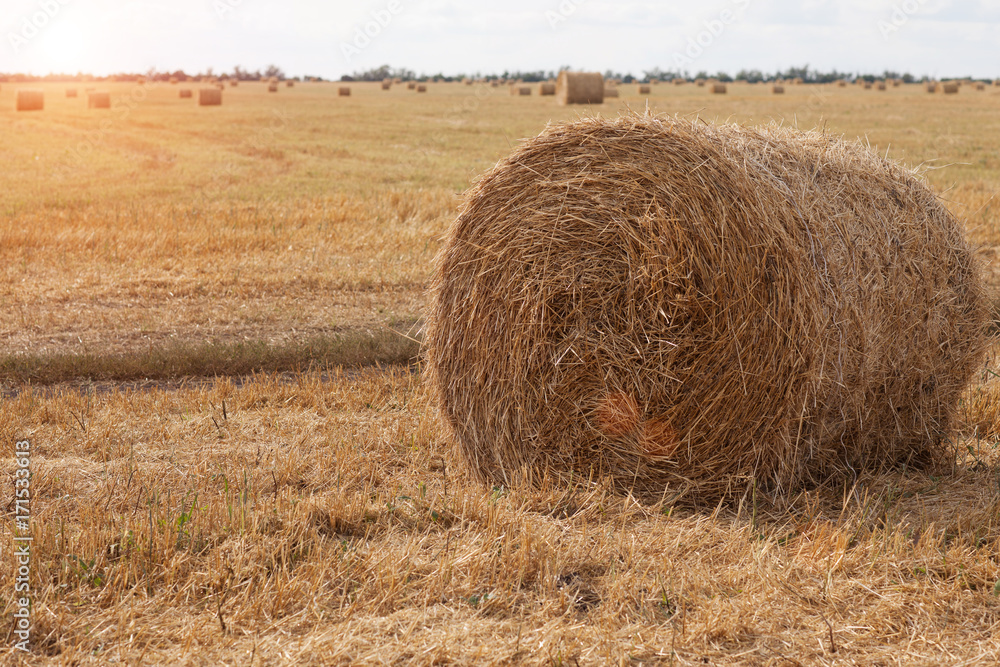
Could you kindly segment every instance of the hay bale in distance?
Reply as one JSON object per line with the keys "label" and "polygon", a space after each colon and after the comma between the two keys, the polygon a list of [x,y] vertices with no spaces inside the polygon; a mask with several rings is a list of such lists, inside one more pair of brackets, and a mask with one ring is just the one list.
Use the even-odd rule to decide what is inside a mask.
{"label": "hay bale in distance", "polygon": [[110,92],[106,91],[96,91],[88,94],[88,108],[107,109],[111,108]]}
{"label": "hay bale in distance", "polygon": [[605,89],[603,75],[596,72],[572,72],[564,70],[559,73],[556,85],[557,89],[556,96],[559,104],[565,105],[572,104],[602,104],[604,99]]}
{"label": "hay bale in distance", "polygon": [[873,86],[871,82],[865,81],[863,84],[863,89],[866,90],[871,90]]}
{"label": "hay bale in distance", "polygon": [[78,93],[77,89],[73,88],[70,88],[66,89],[65,94],[66,98],[76,98],[78,97]]}
{"label": "hay bale in distance", "polygon": [[876,85],[876,89],[879,91],[886,91],[887,89],[887,85],[885,81],[879,81]]}
{"label": "hay bale in distance", "polygon": [[415,90],[417,85],[416,82],[412,81],[408,81],[407,84],[407,89],[410,90]]}
{"label": "hay bale in distance", "polygon": [[338,96],[351,96],[351,88],[347,86],[342,86],[338,88]]}
{"label": "hay bale in distance", "polygon": [[978,91],[984,91],[986,87],[984,83],[978,81],[975,85],[975,90]]}
{"label": "hay bale in distance", "polygon": [[544,82],[539,84],[539,90],[538,92],[540,96],[554,96],[556,93],[556,84],[549,82]]}
{"label": "hay bale in distance", "polygon": [[391,88],[392,82],[388,80],[385,80],[381,82],[381,89],[384,90],[390,90]]}
{"label": "hay bale in distance", "polygon": [[937,84],[934,82],[930,81],[926,83],[926,91],[929,93],[936,93],[937,89]]}
{"label": "hay bale in distance", "polygon": [[239,79],[230,79],[229,82],[229,86],[232,87],[238,87],[239,83]]}
{"label": "hay bale in distance", "polygon": [[638,86],[638,95],[647,95],[651,94],[651,85],[642,84]]}
{"label": "hay bale in distance", "polygon": [[776,84],[772,86],[772,93],[775,94],[784,94],[785,90],[783,86]]}
{"label": "hay bale in distance", "polygon": [[290,79],[285,81],[285,84],[286,88],[291,88],[295,86],[295,81]]}
{"label": "hay bale in distance", "polygon": [[596,473],[609,475],[619,486],[658,497],[685,492],[696,498],[739,497],[754,485],[790,495],[805,485],[944,455],[961,391],[982,360],[987,310],[982,280],[960,224],[920,179],[857,142],[779,127],[710,126],[698,120],[631,115],[613,120],[592,118],[551,126],[498,163],[470,189],[439,255],[427,328],[428,379],[469,469],[488,484],[509,486],[523,475],[587,481]]}
{"label": "hay bale in distance", "polygon": [[17,91],[16,100],[16,111],[35,111],[44,109],[44,92],[41,90],[29,90],[26,89]]}
{"label": "hay bale in distance", "polygon": [[520,86],[516,85],[510,87],[510,96],[531,96],[531,86]]}
{"label": "hay bale in distance", "polygon": [[959,91],[959,85],[955,82],[947,82],[942,85],[942,90],[944,94],[957,94]]}
{"label": "hay bale in distance", "polygon": [[419,93],[426,93],[427,91],[427,86],[424,84],[418,84],[416,87],[416,92]]}
{"label": "hay bale in distance", "polygon": [[267,89],[268,92],[274,93],[278,92],[279,88],[277,83],[269,83]]}
{"label": "hay bale in distance", "polygon": [[199,98],[198,100],[199,106],[217,106],[222,104],[222,90],[216,87],[209,88],[203,88],[199,89]]}
{"label": "hay bale in distance", "polygon": [[843,80],[839,80],[837,83],[837,86],[840,87],[847,87],[847,81]]}
{"label": "hay bale in distance", "polygon": [[714,94],[724,94],[727,92],[727,88],[726,84],[722,83],[716,83],[712,85],[711,92]]}
{"label": "hay bale in distance", "polygon": [[603,95],[605,99],[612,98],[619,98],[619,91],[616,87],[610,86],[604,89],[604,93]]}
{"label": "hay bale in distance", "polygon": [[193,94],[191,89],[180,89],[179,92],[179,97],[182,98],[192,98]]}

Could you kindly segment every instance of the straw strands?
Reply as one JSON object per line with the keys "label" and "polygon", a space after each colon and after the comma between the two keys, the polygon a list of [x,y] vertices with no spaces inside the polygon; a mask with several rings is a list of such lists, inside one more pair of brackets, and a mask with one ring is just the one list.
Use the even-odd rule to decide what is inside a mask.
{"label": "straw strands", "polygon": [[977,266],[956,220],[918,177],[859,144],[779,127],[714,126],[675,118],[628,116],[614,120],[590,119],[552,126],[504,159],[469,191],[438,260],[427,338],[430,383],[470,470],[490,485],[556,477],[586,480],[599,473],[636,492],[715,498],[742,494],[755,485],[785,494],[801,486],[868,470],[933,460],[944,450],[959,395],[982,356],[987,309]]}

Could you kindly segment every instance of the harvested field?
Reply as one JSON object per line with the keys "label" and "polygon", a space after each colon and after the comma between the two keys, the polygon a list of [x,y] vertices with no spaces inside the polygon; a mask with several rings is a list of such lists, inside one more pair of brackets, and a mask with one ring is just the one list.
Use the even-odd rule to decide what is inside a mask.
{"label": "harvested field", "polygon": [[[5,642],[0,662],[16,664],[606,664],[827,665],[995,664],[1000,657],[1000,384],[995,343],[961,399],[943,459],[931,468],[895,466],[781,496],[761,486],[720,505],[622,494],[604,479],[544,480],[537,485],[481,484],[461,456],[411,359],[419,345],[436,255],[473,175],[485,173],[548,123],[619,114],[633,95],[585,107],[559,106],[549,97],[512,98],[502,87],[441,82],[419,96],[372,82],[351,82],[352,97],[338,101],[338,83],[306,81],[277,96],[257,82],[226,89],[224,106],[200,109],[166,81],[89,83],[132,105],[127,116],[87,111],[81,100],[65,98],[66,83],[2,84],[0,138],[7,164],[0,229],[0,336],[0,437],[8,449],[21,437],[31,442],[35,654],[25,660]],[[883,95],[854,86],[788,86],[776,96],[769,85],[729,84],[725,96],[691,85],[661,86],[641,104],[658,113],[759,127],[774,119],[869,143],[875,153],[928,168],[924,178],[971,235],[995,305],[1000,303],[1000,164],[993,153],[996,91],[929,96],[923,84],[904,84]],[[645,406],[626,392],[595,406],[593,420],[610,433],[631,429]],[[47,92],[44,109],[28,114],[14,109],[18,86]],[[646,450],[665,447],[681,429],[649,419]],[[14,572],[13,552],[0,549],[0,572]],[[0,474],[11,480],[17,462],[0,456]],[[13,484],[3,484],[0,507],[12,503]]]}

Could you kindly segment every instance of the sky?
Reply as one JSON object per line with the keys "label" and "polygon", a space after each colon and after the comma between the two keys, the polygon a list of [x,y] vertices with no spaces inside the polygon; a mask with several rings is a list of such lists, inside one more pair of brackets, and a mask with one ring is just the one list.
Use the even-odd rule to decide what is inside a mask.
{"label": "sky", "polygon": [[735,73],[744,68],[772,72],[806,65],[815,70],[866,73],[889,71],[939,78],[957,76],[1000,78],[1000,0],[707,0],[700,2],[607,2],[599,0],[509,0],[485,2],[438,0],[157,0],[0,0],[0,72],[41,74],[86,72],[97,75],[148,70],[227,73],[237,66],[253,71],[277,64],[287,75],[332,78],[385,65],[426,74],[465,74],[570,69],[622,72],[639,76],[652,69]]}

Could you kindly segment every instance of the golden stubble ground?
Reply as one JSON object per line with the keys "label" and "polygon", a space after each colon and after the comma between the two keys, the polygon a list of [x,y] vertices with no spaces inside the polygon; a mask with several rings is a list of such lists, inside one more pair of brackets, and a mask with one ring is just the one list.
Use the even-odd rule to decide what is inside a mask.
{"label": "golden stubble ground", "polygon": [[[428,94],[355,83],[350,98],[337,98],[335,85],[303,84],[271,94],[259,83],[225,90],[223,107],[202,109],[177,97],[177,85],[97,84],[112,91],[113,108],[102,112],[63,96],[64,84],[46,84],[46,111],[14,113],[14,83],[0,87],[0,156],[7,167],[0,202],[0,355],[7,360],[0,428],[4,451],[22,436],[33,442],[33,655],[25,656],[2,644],[0,660],[14,664],[491,664],[995,664],[1000,657],[1000,389],[992,356],[963,400],[961,432],[953,439],[954,464],[937,470],[865,475],[779,503],[761,493],[725,507],[689,507],[670,498],[632,498],[585,480],[574,488],[485,488],[470,478],[421,387],[419,373],[397,366],[340,371],[323,358],[324,371],[181,381],[139,389],[90,379],[142,376],[142,359],[170,357],[183,345],[213,344],[205,359],[225,371],[234,342],[290,348],[305,339],[412,329],[422,316],[434,253],[470,179],[550,120],[629,109],[700,115],[710,121],[783,122],[866,138],[882,152],[928,168],[929,182],[966,221],[990,272],[1000,237],[994,197],[1000,180],[998,89],[931,96],[915,85],[881,92],[793,85],[775,97],[769,87],[732,85],[724,96],[692,86],[656,86],[648,98],[623,85],[623,98],[591,110],[557,107],[550,98],[508,96],[506,89],[431,83]],[[13,459],[5,453],[0,497],[6,535],[13,525]],[[68,362],[46,375],[67,383],[30,386],[56,358],[105,359],[96,376]],[[0,551],[3,615],[13,612],[13,549]],[[131,354],[130,375],[114,370]],[[308,350],[286,369],[308,365]]]}

